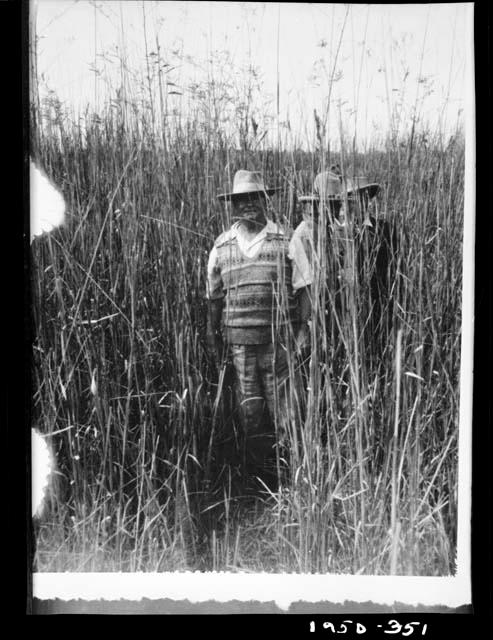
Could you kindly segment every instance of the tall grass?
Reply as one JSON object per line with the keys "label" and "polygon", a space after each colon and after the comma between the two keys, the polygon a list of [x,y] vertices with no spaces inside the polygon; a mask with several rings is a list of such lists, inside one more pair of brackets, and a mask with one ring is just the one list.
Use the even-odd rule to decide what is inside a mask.
{"label": "tall grass", "polygon": [[[457,508],[457,454],[461,308],[464,146],[460,132],[448,141],[416,130],[361,153],[343,143],[336,153],[250,144],[244,134],[240,146],[219,127],[203,127],[204,117],[191,113],[159,129],[154,109],[140,109],[121,95],[97,114],[70,117],[53,99],[47,111],[33,104],[33,155],[65,194],[68,224],[33,243],[34,425],[46,436],[56,454],[59,471],[46,518],[38,525],[36,563],[38,571],[159,571],[179,569],[441,575],[454,572]],[[266,183],[284,187],[271,212],[282,224],[295,226],[298,221],[292,190],[310,191],[314,174],[336,161],[383,184],[378,211],[396,230],[396,243],[391,268],[389,321],[372,337],[366,328],[369,273],[355,280],[340,310],[334,303],[334,289],[319,275],[313,288],[312,355],[306,387],[295,400],[306,404],[305,417],[285,435],[290,467],[277,492],[263,487],[255,499],[243,497],[242,439],[228,370],[216,371],[205,348],[205,284],[207,257],[215,237],[230,223],[215,195],[226,187],[238,167],[262,170]],[[323,298],[331,303],[334,317],[328,329]],[[331,260],[322,250],[322,267]]]}

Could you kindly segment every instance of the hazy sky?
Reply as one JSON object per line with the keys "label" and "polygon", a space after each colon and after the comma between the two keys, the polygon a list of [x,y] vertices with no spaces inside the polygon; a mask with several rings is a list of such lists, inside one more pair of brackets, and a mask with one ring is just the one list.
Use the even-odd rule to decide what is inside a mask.
{"label": "hazy sky", "polygon": [[[340,116],[348,133],[362,140],[379,132],[386,135],[394,106],[401,115],[400,129],[408,127],[415,109],[434,127],[439,123],[446,132],[455,127],[459,110],[464,108],[467,89],[466,58],[473,50],[473,3],[453,4],[365,5],[343,4],[199,2],[93,2],[65,0],[37,0],[38,72],[44,79],[43,87],[52,89],[65,102],[75,108],[104,101],[108,86],[114,93],[119,81],[117,56],[124,49],[131,69],[145,71],[144,18],[146,26],[148,52],[155,51],[158,41],[164,59],[176,67],[167,75],[182,95],[171,98],[176,109],[185,109],[189,99],[188,87],[193,80],[200,86],[209,78],[236,79],[239,87],[245,77],[244,69],[250,65],[258,69],[261,89],[254,97],[259,113],[269,113],[275,118],[264,126],[271,136],[277,129],[277,88],[279,82],[279,121],[290,122],[292,134],[313,136],[314,108],[321,117],[326,113],[330,86],[329,133],[336,138]],[[97,76],[91,68],[95,61],[101,75]],[[220,52],[229,52],[228,61]],[[109,54],[105,62],[100,54]]]}

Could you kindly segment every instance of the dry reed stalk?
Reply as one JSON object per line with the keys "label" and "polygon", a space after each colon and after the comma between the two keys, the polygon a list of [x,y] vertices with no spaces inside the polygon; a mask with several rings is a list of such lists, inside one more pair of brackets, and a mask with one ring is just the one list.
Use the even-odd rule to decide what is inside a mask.
{"label": "dry reed stalk", "polygon": [[401,353],[402,329],[399,329],[397,333],[395,359],[395,408],[392,457],[392,485],[391,508],[391,534],[392,538],[390,571],[391,575],[396,575],[399,544],[400,524],[398,514],[399,478],[397,471],[398,443],[398,432],[400,412],[401,382]]}

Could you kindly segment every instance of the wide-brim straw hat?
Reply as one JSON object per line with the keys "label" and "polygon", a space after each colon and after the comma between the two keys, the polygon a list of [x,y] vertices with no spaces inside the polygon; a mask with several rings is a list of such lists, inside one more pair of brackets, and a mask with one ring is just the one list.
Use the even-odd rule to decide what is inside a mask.
{"label": "wide-brim straw hat", "polygon": [[238,170],[234,175],[232,192],[217,195],[217,199],[229,201],[246,194],[262,193],[266,195],[271,195],[279,191],[281,187],[266,188],[264,184],[263,179],[260,172],[243,170]]}
{"label": "wide-brim straw hat", "polygon": [[326,171],[316,175],[313,185],[313,194],[303,195],[297,199],[301,202],[309,202],[318,201],[321,199],[339,201],[342,199],[342,183],[339,175],[331,171]]}
{"label": "wide-brim straw hat", "polygon": [[343,200],[344,196],[344,191],[349,197],[356,192],[360,193],[367,192],[371,199],[379,192],[380,185],[376,183],[370,183],[365,176],[361,176],[351,179],[347,179],[344,184],[340,175],[332,171],[320,172],[314,179],[313,194],[303,195],[298,197],[298,202],[310,202],[324,200],[330,200],[339,202]]}
{"label": "wide-brim straw hat", "polygon": [[377,183],[370,183],[366,176],[358,176],[360,177],[348,178],[346,181],[346,189],[348,196],[356,192],[360,193],[367,192],[370,199],[372,198],[377,194],[380,189],[380,185]]}

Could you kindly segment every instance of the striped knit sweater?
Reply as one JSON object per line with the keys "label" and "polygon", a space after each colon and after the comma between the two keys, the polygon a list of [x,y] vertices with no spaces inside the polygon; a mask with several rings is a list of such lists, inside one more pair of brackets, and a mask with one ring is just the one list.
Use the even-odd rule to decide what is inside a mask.
{"label": "striped knit sweater", "polygon": [[218,259],[225,294],[223,312],[223,330],[227,341],[233,344],[260,344],[269,343],[294,321],[296,309],[292,287],[292,268],[291,261],[288,257],[289,239],[285,234],[268,232],[257,255],[253,258],[246,257],[240,250],[236,237],[230,238],[217,245]]}

